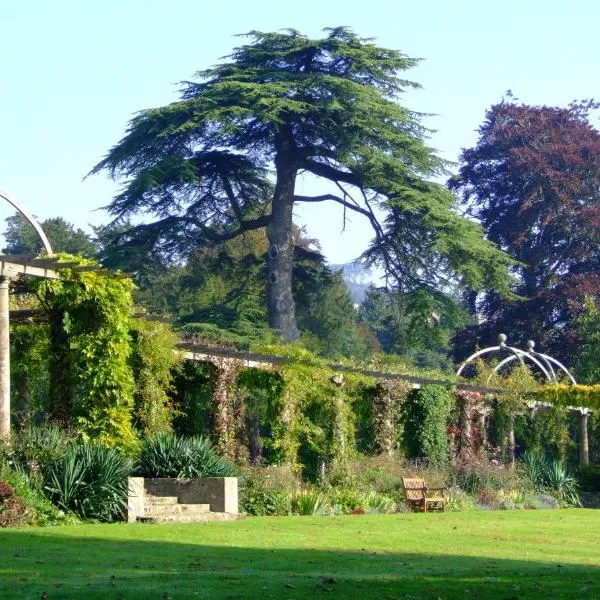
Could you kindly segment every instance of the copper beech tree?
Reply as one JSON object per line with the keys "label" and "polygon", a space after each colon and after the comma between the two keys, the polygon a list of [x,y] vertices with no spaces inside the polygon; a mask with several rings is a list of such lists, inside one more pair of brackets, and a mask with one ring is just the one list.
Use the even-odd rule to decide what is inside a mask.
{"label": "copper beech tree", "polygon": [[462,152],[459,174],[450,181],[450,188],[460,194],[471,215],[480,221],[488,238],[518,260],[516,285],[513,290],[522,299],[508,302],[494,293],[485,294],[476,308],[487,318],[483,324],[461,335],[465,353],[478,342],[482,345],[492,342],[499,332],[508,332],[513,343],[523,343],[530,338],[540,341],[545,349],[558,357],[573,357],[573,344],[578,340],[576,320],[583,308],[585,297],[600,300],[600,133],[590,122],[590,113],[600,106],[592,101],[575,102],[564,108],[520,104],[510,98],[490,108],[480,129],[477,145]]}
{"label": "copper beech tree", "polygon": [[[152,248],[180,257],[202,244],[217,244],[259,227],[268,229],[268,299],[269,325],[288,341],[299,337],[292,288],[293,245],[292,220],[295,202],[334,202],[343,207],[344,214],[359,213],[374,229],[373,243],[363,254],[365,261],[381,265],[401,291],[421,286],[438,288],[457,275],[475,288],[506,288],[508,258],[484,239],[479,225],[456,214],[453,194],[431,179],[443,172],[445,164],[427,147],[419,115],[397,102],[404,90],[417,86],[401,76],[418,62],[395,50],[382,48],[343,27],[328,29],[323,39],[310,39],[293,30],[273,33],[250,32],[250,43],[235,49],[225,62],[197,74],[197,81],[184,83],[179,101],[163,107],[142,111],[131,122],[125,136],[91,172],[107,171],[112,177],[125,180],[122,191],[108,207],[118,224],[139,213],[152,217],[128,232],[126,244]],[[323,181],[323,193],[312,196],[297,194],[296,183],[300,173]]]}

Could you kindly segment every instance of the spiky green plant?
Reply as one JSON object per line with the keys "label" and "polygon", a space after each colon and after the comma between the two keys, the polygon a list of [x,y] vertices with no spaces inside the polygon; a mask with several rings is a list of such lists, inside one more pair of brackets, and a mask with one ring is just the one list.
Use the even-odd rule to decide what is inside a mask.
{"label": "spiky green plant", "polygon": [[305,516],[309,516],[318,514],[322,514],[326,506],[326,500],[321,494],[314,490],[308,489],[302,489],[291,495],[291,509],[293,514]]}
{"label": "spiky green plant", "polygon": [[569,506],[581,506],[579,494],[579,488],[575,478],[561,461],[555,460],[549,461],[546,456],[536,453],[526,452],[523,457],[523,464],[532,484],[536,490],[543,492],[547,492],[554,496],[562,505]]}
{"label": "spiky green plant", "polygon": [[236,472],[235,466],[228,460],[217,455],[208,439],[201,437],[182,437],[167,433],[160,433],[143,440],[135,469],[136,474],[145,477],[171,477],[181,479],[189,479],[203,477],[221,477],[234,476]]}
{"label": "spiky green plant", "polygon": [[131,462],[117,450],[87,443],[81,446],[72,447],[68,452],[44,471],[44,488],[49,498],[59,507],[72,512],[85,519],[96,519],[104,521],[114,521],[123,517],[127,506],[128,484],[127,478],[131,470]]}

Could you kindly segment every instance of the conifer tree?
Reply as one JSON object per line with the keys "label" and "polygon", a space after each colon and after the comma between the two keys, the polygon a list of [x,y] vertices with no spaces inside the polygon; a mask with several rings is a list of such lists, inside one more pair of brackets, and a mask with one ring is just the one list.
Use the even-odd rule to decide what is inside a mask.
{"label": "conifer tree", "polygon": [[[324,39],[309,39],[295,30],[273,33],[249,32],[250,43],[235,49],[225,62],[197,74],[197,81],[184,83],[180,100],[163,107],[143,111],[132,120],[125,136],[91,172],[107,171],[112,177],[126,180],[122,191],[108,206],[117,223],[139,213],[152,214],[155,220],[137,226],[126,243],[157,246],[178,256],[199,245],[226,241],[252,229],[268,228],[268,323],[288,341],[298,337],[292,286],[293,247],[292,215],[295,202],[334,202],[368,220],[374,231],[374,240],[362,257],[368,262],[380,264],[400,289],[408,290],[418,285],[441,286],[449,277],[460,276],[471,286],[502,288],[506,283],[507,257],[483,240],[480,227],[455,213],[452,193],[430,180],[444,171],[444,164],[425,143],[426,132],[419,115],[397,102],[405,89],[418,86],[401,76],[418,62],[397,51],[382,48],[342,27],[327,30]],[[296,181],[301,172],[324,181],[324,193],[313,196],[296,194]]]}

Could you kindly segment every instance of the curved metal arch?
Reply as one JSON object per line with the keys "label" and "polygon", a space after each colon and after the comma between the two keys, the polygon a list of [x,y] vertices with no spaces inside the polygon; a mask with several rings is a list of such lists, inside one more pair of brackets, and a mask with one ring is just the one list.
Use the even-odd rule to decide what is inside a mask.
{"label": "curved metal arch", "polygon": [[2,198],[14,207],[33,227],[39,236],[41,240],[45,250],[48,255],[54,255],[49,241],[46,235],[37,220],[14,199],[5,192],[0,189],[0,198]]}
{"label": "curved metal arch", "polygon": [[[530,360],[535,363],[545,376],[548,381],[552,382],[556,381],[556,376],[552,370],[552,374],[546,369],[538,359],[534,357],[530,354],[517,349],[522,355]],[[504,365],[510,362],[515,359],[515,356],[509,356],[501,361],[493,370],[493,373],[497,373]],[[491,377],[492,373],[488,378],[488,382]],[[524,364],[522,360],[522,364]]]}
{"label": "curved metal arch", "polygon": [[487,353],[500,351],[505,350],[512,352],[513,358],[517,358],[523,365],[524,363],[521,355],[527,355],[522,351],[513,347],[507,346],[503,343],[499,344],[501,345],[486,348],[482,350],[476,352],[470,356],[462,363],[456,374],[459,377],[465,367],[476,358],[483,355]]}
{"label": "curved metal arch", "polygon": [[[575,379],[564,365],[555,359],[545,354],[534,351],[535,342],[531,341],[527,342],[528,351],[526,352],[520,349],[506,345],[506,335],[500,334],[498,337],[499,345],[489,347],[474,353],[465,360],[457,370],[456,375],[460,376],[467,365],[477,358],[486,354],[494,352],[505,351],[512,352],[511,356],[505,358],[494,368],[493,372],[498,372],[503,366],[516,359],[518,359],[524,365],[524,358],[535,364],[540,370],[548,382],[556,382],[557,378],[555,370],[552,365],[552,362],[559,367],[570,379],[573,384],[576,384]],[[489,381],[491,377],[491,373],[487,380]]]}
{"label": "curved metal arch", "polygon": [[[535,352],[533,353],[542,357],[549,362],[553,363],[559,367],[565,374],[570,380],[573,385],[578,385],[575,379],[568,369],[560,362],[556,359],[543,353]],[[555,379],[556,381],[556,374]]]}

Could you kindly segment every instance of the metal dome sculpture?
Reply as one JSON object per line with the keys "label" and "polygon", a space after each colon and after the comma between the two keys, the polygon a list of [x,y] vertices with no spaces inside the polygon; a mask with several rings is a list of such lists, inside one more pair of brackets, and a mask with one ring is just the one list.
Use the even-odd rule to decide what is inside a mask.
{"label": "metal dome sculpture", "polygon": [[535,351],[535,343],[530,340],[527,343],[527,352],[520,349],[506,344],[507,336],[501,333],[498,337],[499,345],[485,348],[474,353],[470,356],[462,363],[457,371],[456,375],[460,376],[468,365],[483,355],[491,353],[508,353],[510,354],[498,363],[488,377],[488,383],[494,372],[495,374],[506,365],[513,361],[517,360],[523,365],[528,361],[536,366],[544,376],[549,383],[558,383],[558,373],[561,371],[568,377],[572,384],[576,385],[576,380],[565,366],[560,362],[551,356]]}

